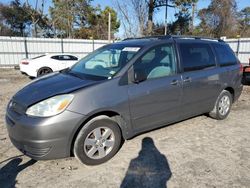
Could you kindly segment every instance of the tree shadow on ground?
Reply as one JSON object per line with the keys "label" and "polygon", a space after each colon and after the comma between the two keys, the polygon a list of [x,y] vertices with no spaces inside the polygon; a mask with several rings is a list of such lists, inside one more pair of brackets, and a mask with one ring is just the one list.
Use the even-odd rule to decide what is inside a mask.
{"label": "tree shadow on ground", "polygon": [[16,158],[15,158],[10,161],[0,169],[0,187],[4,187],[2,188],[9,187],[15,187],[16,181],[17,183],[16,178],[18,174],[19,173],[23,170],[32,165],[36,163],[36,161],[32,159],[23,164],[21,164],[22,160],[22,158],[18,158],[20,157]]}
{"label": "tree shadow on ground", "polygon": [[167,186],[167,182],[171,177],[172,174],[166,157],[162,154],[159,151],[154,144],[154,141],[149,137],[145,137],[142,141],[142,147],[137,158],[131,160],[128,170],[127,170],[125,178],[124,178],[120,187],[124,188],[149,187],[166,188]]}

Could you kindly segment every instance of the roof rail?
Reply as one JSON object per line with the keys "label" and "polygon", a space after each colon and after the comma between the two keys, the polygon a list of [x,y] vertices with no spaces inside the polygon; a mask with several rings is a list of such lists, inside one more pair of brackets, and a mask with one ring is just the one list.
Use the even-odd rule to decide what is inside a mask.
{"label": "roof rail", "polygon": [[172,38],[189,39],[190,37],[190,39],[205,40],[212,40],[220,42],[225,42],[221,39],[208,37],[201,36],[197,36],[183,35],[172,35]]}
{"label": "roof rail", "polygon": [[171,35],[154,35],[150,36],[138,37],[134,37],[123,39],[123,41],[129,40],[144,39],[167,39],[171,38]]}
{"label": "roof rail", "polygon": [[205,40],[211,40],[221,42],[225,42],[221,39],[207,37],[199,36],[181,35],[156,35],[154,36],[139,37],[137,38],[127,38],[122,41],[124,41],[128,40],[141,39],[172,39],[170,38],[175,39],[190,39]]}

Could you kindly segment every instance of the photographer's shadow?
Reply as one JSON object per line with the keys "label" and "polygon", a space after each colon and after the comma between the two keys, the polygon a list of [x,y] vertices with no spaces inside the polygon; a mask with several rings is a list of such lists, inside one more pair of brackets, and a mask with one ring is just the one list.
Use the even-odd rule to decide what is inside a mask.
{"label": "photographer's shadow", "polygon": [[137,158],[131,160],[128,170],[127,170],[125,178],[124,178],[120,187],[123,188],[127,188],[134,187],[132,188],[141,187],[149,187],[166,188],[167,186],[167,182],[171,177],[171,171],[167,160],[165,156],[159,152],[159,151],[154,144],[154,142],[151,138],[147,137],[142,140],[142,148]]}
{"label": "photographer's shadow", "polygon": [[35,163],[36,163],[36,161],[32,159],[23,164],[21,164],[22,160],[22,158],[18,158],[20,157],[16,158],[15,158],[10,161],[5,165],[1,168],[0,169],[0,187],[15,187],[16,181],[17,183],[16,178],[18,174],[19,173],[23,170],[32,165]]}

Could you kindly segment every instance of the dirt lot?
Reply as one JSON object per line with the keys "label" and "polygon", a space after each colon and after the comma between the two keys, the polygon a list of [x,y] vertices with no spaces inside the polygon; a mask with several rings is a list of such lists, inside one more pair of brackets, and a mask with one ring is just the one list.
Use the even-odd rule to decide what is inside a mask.
{"label": "dirt lot", "polygon": [[4,118],[6,105],[9,100],[14,93],[31,80],[21,75],[18,71],[3,69],[0,72],[0,187],[94,187],[166,187],[183,187],[187,188],[200,187],[250,187],[250,87],[245,87],[243,93],[238,101],[234,105],[230,115],[226,120],[221,121],[217,121],[204,116],[197,117],[138,136],[132,140],[126,141],[121,149],[113,159],[102,165],[92,167],[83,165],[73,158],[47,161],[40,161],[36,162],[25,156],[18,156],[22,154],[13,147],[7,135]]}

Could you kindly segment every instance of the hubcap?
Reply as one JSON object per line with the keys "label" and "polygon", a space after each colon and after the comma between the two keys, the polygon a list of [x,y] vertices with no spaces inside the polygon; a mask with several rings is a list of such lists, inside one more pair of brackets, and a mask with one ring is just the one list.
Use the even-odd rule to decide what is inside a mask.
{"label": "hubcap", "polygon": [[84,151],[87,156],[92,159],[100,159],[108,155],[112,150],[114,146],[115,141],[115,137],[113,131],[110,129],[106,127],[98,127],[90,132],[86,138],[84,142]]}
{"label": "hubcap", "polygon": [[40,71],[40,75],[42,75],[47,74],[51,72],[49,69],[43,69]]}
{"label": "hubcap", "polygon": [[222,97],[219,102],[219,113],[224,116],[225,115],[228,113],[230,106],[230,101],[229,97],[225,95],[225,96]]}

